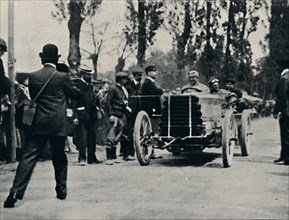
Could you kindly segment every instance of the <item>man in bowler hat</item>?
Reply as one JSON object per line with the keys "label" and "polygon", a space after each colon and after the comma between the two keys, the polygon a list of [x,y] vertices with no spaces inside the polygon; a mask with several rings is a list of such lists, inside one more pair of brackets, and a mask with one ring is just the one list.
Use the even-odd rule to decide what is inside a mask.
{"label": "man in bowler hat", "polygon": [[288,59],[286,60],[277,60],[277,64],[282,68],[281,75],[280,79],[276,87],[276,102],[275,107],[273,113],[275,118],[280,120],[279,121],[280,130],[281,142],[281,151],[280,156],[278,159],[274,160],[275,163],[279,165],[289,165],[289,61]]}
{"label": "man in bowler hat", "polygon": [[43,68],[29,74],[29,90],[32,101],[51,76],[52,77],[36,101],[36,110],[29,133],[27,133],[27,139],[23,151],[22,158],[18,164],[12,187],[8,196],[4,204],[4,208],[13,208],[18,199],[23,199],[27,187],[35,166],[40,156],[41,149],[43,149],[49,140],[52,153],[52,161],[55,174],[56,188],[56,197],[61,200],[65,199],[67,195],[67,157],[64,150],[67,133],[66,124],[66,97],[77,98],[78,96],[78,89],[72,85],[72,83],[68,75],[56,70],[56,65],[60,56],[56,45],[52,44],[45,44],[40,55],[39,53],[43,66]]}

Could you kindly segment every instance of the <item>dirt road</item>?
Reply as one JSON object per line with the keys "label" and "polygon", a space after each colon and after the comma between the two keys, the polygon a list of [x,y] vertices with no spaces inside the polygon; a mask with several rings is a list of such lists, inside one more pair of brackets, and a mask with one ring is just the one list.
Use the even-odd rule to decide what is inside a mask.
{"label": "dirt road", "polygon": [[[53,169],[50,161],[38,163],[23,200],[17,202],[14,209],[4,209],[3,204],[11,185],[16,164],[0,165],[1,185],[0,192],[1,198],[0,219],[119,219],[288,219],[289,215],[289,167],[274,165],[273,160],[279,157],[280,144],[277,121],[270,118],[253,120],[254,139],[250,156],[246,157],[238,156],[241,150],[237,148],[232,168],[222,168],[221,149],[212,148],[192,157],[182,155],[174,156],[166,151],[157,151],[165,158],[152,161],[149,166],[141,167],[137,161],[127,162],[109,166],[104,164],[80,166],[76,163],[78,154],[69,154],[68,198],[63,202],[55,198],[54,186]],[[101,159],[105,159],[104,151],[99,149],[98,155]]]}

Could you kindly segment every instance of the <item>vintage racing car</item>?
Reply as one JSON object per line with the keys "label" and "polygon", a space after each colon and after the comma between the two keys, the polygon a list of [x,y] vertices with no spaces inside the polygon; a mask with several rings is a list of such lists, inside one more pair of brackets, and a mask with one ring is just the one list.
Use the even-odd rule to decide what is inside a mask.
{"label": "vintage racing car", "polygon": [[[162,114],[156,117],[150,118],[146,111],[142,110],[138,112],[135,122],[134,129],[134,142],[137,158],[141,166],[149,165],[150,161],[151,150],[154,148],[161,149],[165,149],[174,154],[178,154],[182,152],[186,152],[190,153],[199,152],[211,147],[222,148],[222,157],[224,167],[230,167],[232,164],[235,145],[239,143],[241,146],[241,151],[244,156],[249,154],[249,150],[251,143],[251,125],[250,112],[246,110],[242,113],[235,113],[234,109],[230,108],[226,109],[222,109],[223,98],[219,96],[205,93],[196,92],[188,94],[162,95],[163,103]],[[158,120],[158,128],[153,128],[151,120]]]}

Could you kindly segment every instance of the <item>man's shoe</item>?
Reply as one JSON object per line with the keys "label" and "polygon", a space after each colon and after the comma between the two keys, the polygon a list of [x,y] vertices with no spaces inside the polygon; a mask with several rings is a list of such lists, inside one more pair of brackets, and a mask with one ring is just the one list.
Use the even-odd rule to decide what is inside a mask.
{"label": "man's shoe", "polygon": [[119,158],[117,158],[112,160],[114,161],[112,162],[117,163],[123,163],[124,161]]}
{"label": "man's shoe", "polygon": [[80,161],[79,164],[81,166],[85,166],[86,164],[86,162],[84,161]]}
{"label": "man's shoe", "polygon": [[274,160],[275,163],[283,161],[283,159],[281,158]]}
{"label": "man's shoe", "polygon": [[87,163],[89,164],[98,164],[103,162],[104,161],[97,160],[96,161],[90,162]]}
{"label": "man's shoe", "polygon": [[162,156],[154,154],[156,153],[154,152],[150,155],[150,159],[159,159],[164,158]]}
{"label": "man's shoe", "polygon": [[61,200],[65,200],[66,198],[66,194],[64,194],[58,193],[56,197]]}
{"label": "man's shoe", "polygon": [[114,163],[111,159],[107,159],[109,160],[106,160],[105,164],[108,165],[113,165]]}
{"label": "man's shoe", "polygon": [[131,161],[135,160],[135,157],[131,156],[129,156],[122,159],[126,161]]}
{"label": "man's shoe", "polygon": [[14,206],[17,201],[17,197],[16,193],[10,193],[4,203],[4,208],[13,208]]}
{"label": "man's shoe", "polygon": [[278,161],[280,162],[275,162],[275,164],[280,165],[289,165],[289,161]]}

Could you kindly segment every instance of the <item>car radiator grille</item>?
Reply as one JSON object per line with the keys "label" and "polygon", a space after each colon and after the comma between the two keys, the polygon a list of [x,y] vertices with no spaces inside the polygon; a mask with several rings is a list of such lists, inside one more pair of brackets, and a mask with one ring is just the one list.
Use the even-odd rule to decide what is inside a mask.
{"label": "car radiator grille", "polygon": [[199,98],[195,96],[170,96],[166,98],[163,104],[163,109],[162,113],[160,126],[161,136],[185,137],[188,136],[198,136],[202,134],[204,129],[203,128],[203,122],[202,118],[201,107],[199,103]]}

